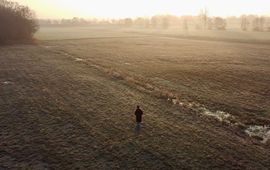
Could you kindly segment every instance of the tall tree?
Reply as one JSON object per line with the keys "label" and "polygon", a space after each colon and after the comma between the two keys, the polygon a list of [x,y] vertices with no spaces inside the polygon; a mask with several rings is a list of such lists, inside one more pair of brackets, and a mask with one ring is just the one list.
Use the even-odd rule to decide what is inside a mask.
{"label": "tall tree", "polygon": [[151,26],[154,28],[156,28],[158,24],[158,17],[157,16],[153,16],[151,19]]}
{"label": "tall tree", "polygon": [[265,22],[265,18],[261,16],[259,20],[259,23],[260,31],[264,31]]}
{"label": "tall tree", "polygon": [[252,22],[252,27],[253,31],[261,31],[260,22],[260,18],[259,17],[255,17]]}
{"label": "tall tree", "polygon": [[247,18],[245,15],[241,17],[241,28],[243,31],[247,31],[248,29],[248,27],[249,23]]}
{"label": "tall tree", "polygon": [[201,11],[199,16],[202,24],[202,28],[205,29],[207,29],[208,17],[208,11],[206,8],[202,10]]}

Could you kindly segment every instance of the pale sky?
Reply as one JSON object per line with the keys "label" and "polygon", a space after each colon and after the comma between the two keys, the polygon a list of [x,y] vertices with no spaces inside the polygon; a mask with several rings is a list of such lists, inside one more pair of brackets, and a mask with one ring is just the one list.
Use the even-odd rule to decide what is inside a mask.
{"label": "pale sky", "polygon": [[79,17],[88,18],[94,17],[103,18],[122,18],[127,17],[150,16],[157,14],[189,15],[196,15],[199,13],[200,9],[207,8],[211,16],[231,16],[235,15],[238,16],[242,14],[247,14],[270,15],[270,0],[198,0],[12,0],[28,6],[36,12],[37,17],[42,18],[58,18],[56,19],[65,18]]}

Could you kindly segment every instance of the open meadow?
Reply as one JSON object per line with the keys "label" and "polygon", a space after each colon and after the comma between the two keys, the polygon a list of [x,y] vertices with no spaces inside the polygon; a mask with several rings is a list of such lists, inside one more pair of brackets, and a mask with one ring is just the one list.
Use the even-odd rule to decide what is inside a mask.
{"label": "open meadow", "polygon": [[[196,35],[190,37],[169,33],[152,32],[132,29],[112,28],[66,28],[62,31],[53,27],[44,29],[36,35],[40,42],[36,45],[17,45],[0,47],[0,126],[1,130],[0,145],[0,169],[22,168],[31,169],[193,169],[270,169],[270,59],[269,32],[258,40],[241,38],[223,39],[227,36],[214,38],[206,37],[202,38]],[[137,105],[141,106],[144,112],[141,132],[135,132],[135,119],[134,112]],[[234,37],[235,33],[227,33]]]}

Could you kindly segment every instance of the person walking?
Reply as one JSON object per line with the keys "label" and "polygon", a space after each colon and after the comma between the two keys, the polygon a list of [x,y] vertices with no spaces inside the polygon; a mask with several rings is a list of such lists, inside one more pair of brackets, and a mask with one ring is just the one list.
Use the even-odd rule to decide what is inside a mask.
{"label": "person walking", "polygon": [[136,124],[137,122],[136,129],[139,130],[141,126],[143,112],[140,108],[140,106],[137,106],[137,108],[135,112],[136,118]]}

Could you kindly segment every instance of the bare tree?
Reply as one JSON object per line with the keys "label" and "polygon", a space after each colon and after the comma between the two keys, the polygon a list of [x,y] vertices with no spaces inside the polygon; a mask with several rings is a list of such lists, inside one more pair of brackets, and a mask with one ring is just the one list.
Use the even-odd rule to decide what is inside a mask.
{"label": "bare tree", "polygon": [[218,30],[225,30],[227,25],[226,22],[226,20],[220,17],[215,17],[214,20],[214,27]]}
{"label": "bare tree", "polygon": [[261,24],[262,26],[261,21],[260,17],[255,17],[252,22],[252,27],[253,31],[261,31]]}
{"label": "bare tree", "polygon": [[244,14],[241,18],[241,28],[243,31],[247,31],[248,29],[248,27],[249,23],[247,18]]}
{"label": "bare tree", "polygon": [[134,21],[130,18],[125,18],[124,21],[124,25],[128,27],[132,26],[133,22]]}
{"label": "bare tree", "polygon": [[205,29],[207,28],[208,16],[208,11],[205,7],[205,9],[203,9],[200,11],[200,15],[199,16],[201,21],[202,27],[202,29],[206,30]]}
{"label": "bare tree", "polygon": [[150,26],[150,22],[148,18],[138,17],[140,18],[136,18],[134,21],[134,25],[141,27],[148,28]]}
{"label": "bare tree", "polygon": [[264,17],[260,17],[259,21],[260,31],[264,31],[265,22],[265,18]]}
{"label": "bare tree", "polygon": [[208,18],[207,23],[207,28],[208,30],[212,30],[213,28],[213,22],[211,18]]}
{"label": "bare tree", "polygon": [[188,31],[188,21],[186,17],[183,21],[183,29],[186,31]]}
{"label": "bare tree", "polygon": [[270,17],[267,17],[266,29],[269,33],[270,31]]}
{"label": "bare tree", "polygon": [[151,19],[151,26],[154,28],[156,28],[158,24],[158,17],[157,16],[153,16]]}

